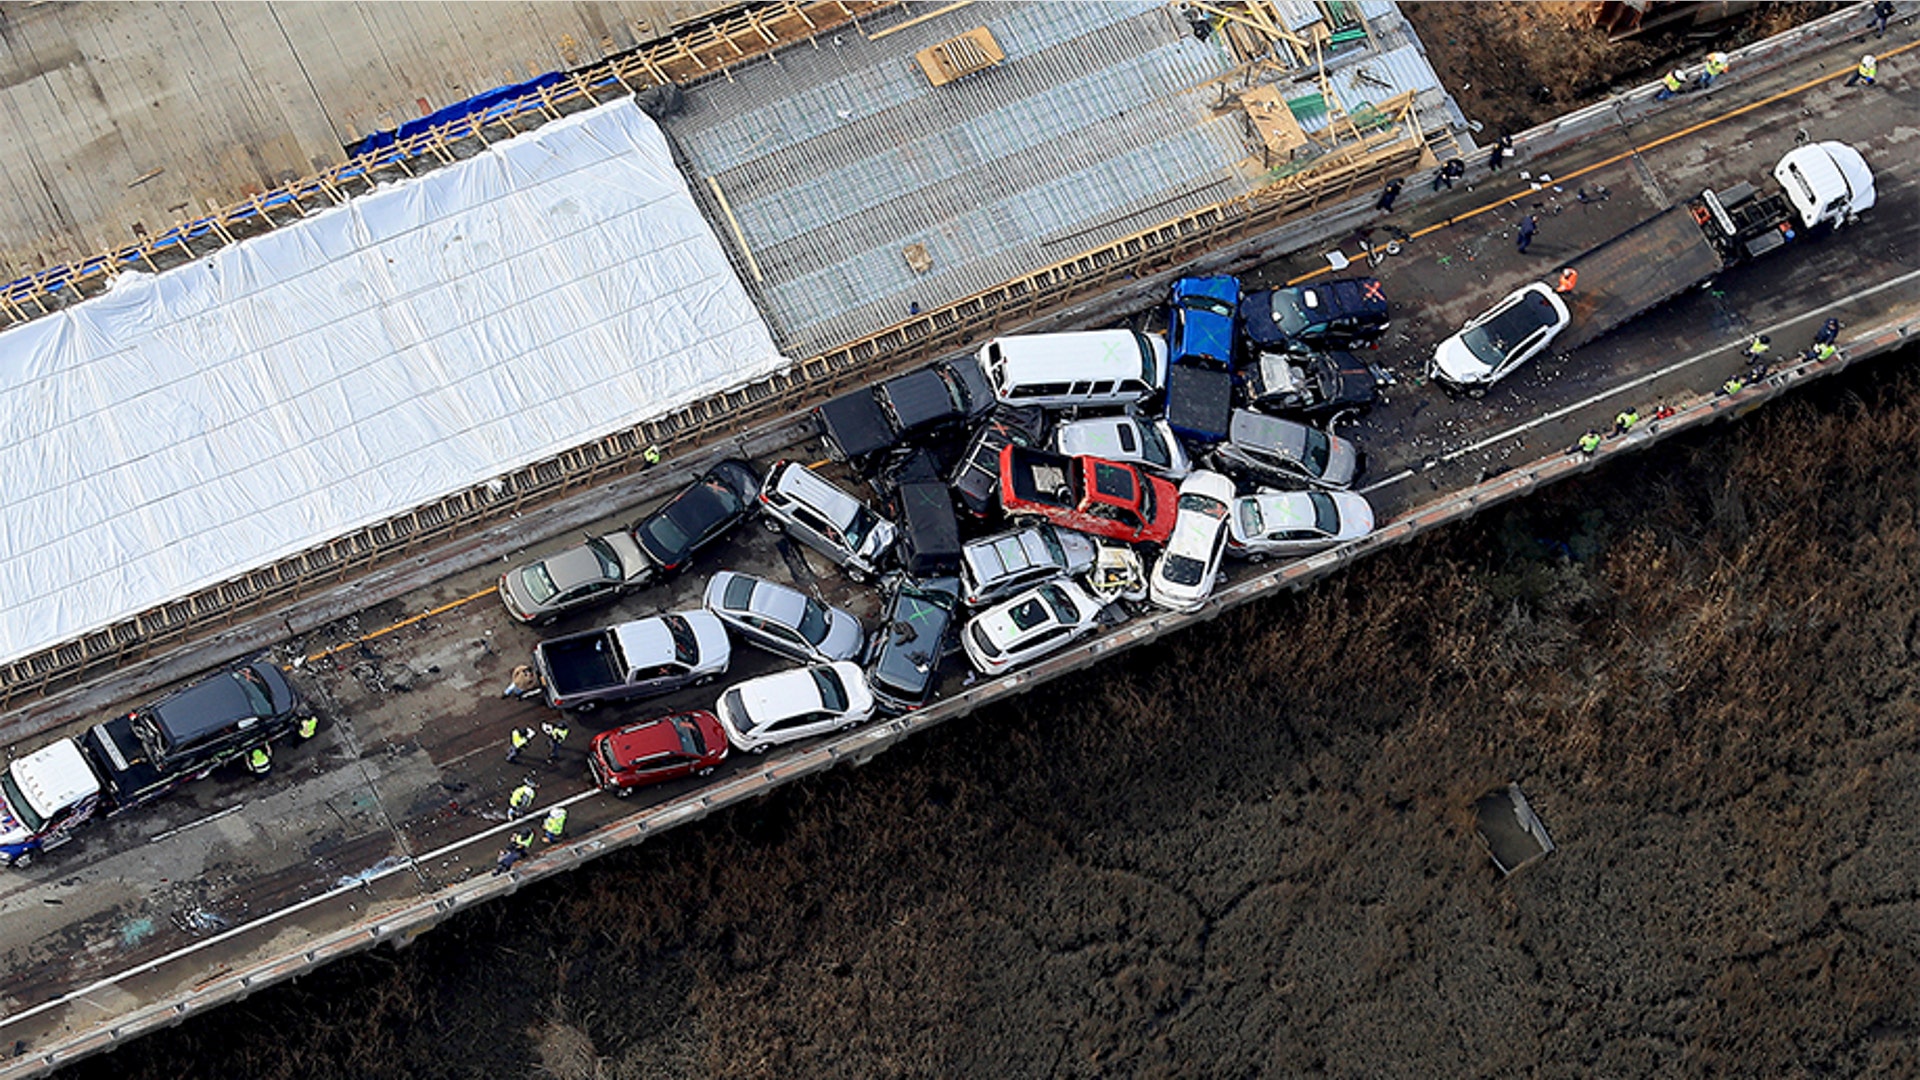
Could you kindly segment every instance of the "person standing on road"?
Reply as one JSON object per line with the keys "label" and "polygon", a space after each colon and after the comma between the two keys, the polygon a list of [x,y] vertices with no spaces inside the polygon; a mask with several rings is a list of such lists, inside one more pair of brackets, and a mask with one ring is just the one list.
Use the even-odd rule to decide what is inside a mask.
{"label": "person standing on road", "polygon": [[543,683],[538,673],[531,665],[521,664],[513,670],[510,683],[501,693],[501,698],[518,698],[522,699],[536,695],[543,689]]}
{"label": "person standing on road", "polygon": [[1520,226],[1517,238],[1517,249],[1520,254],[1525,254],[1538,230],[1536,215],[1528,214],[1523,220]]}
{"label": "person standing on road", "polygon": [[1673,69],[1662,78],[1662,88],[1656,95],[1655,101],[1664,101],[1668,100],[1685,89],[1685,73],[1679,69]]}
{"label": "person standing on road", "polygon": [[1513,152],[1513,139],[1511,135],[1503,132],[1496,141],[1488,160],[1489,171],[1496,171],[1500,168],[1505,157]]}
{"label": "person standing on road", "polygon": [[1705,60],[1704,68],[1697,81],[1698,88],[1702,90],[1708,89],[1712,84],[1713,80],[1730,70],[1730,59],[1726,53],[1717,51],[1708,54]]}
{"label": "person standing on road", "polygon": [[546,761],[551,762],[556,760],[562,744],[568,736],[570,730],[564,719],[542,723],[540,727],[549,740],[549,751]]}
{"label": "person standing on road", "polygon": [[1876,0],[1871,9],[1870,25],[1875,31],[1875,38],[1883,38],[1889,21],[1895,13],[1895,7],[1891,0]]}
{"label": "person standing on road", "polygon": [[1863,56],[1854,73],[1845,81],[1844,86],[1851,87],[1863,81],[1870,86],[1875,85],[1877,69],[1876,61],[1874,55],[1869,54]]}
{"label": "person standing on road", "polygon": [[510,793],[508,812],[509,820],[517,818],[528,811],[537,797],[537,791],[531,779],[526,779]]}
{"label": "person standing on road", "polygon": [[535,729],[531,727],[515,727],[510,732],[510,748],[505,759],[510,764],[517,761],[520,754],[531,742],[535,735]]}
{"label": "person standing on road", "polygon": [[1394,203],[1402,189],[1404,183],[1399,179],[1394,179],[1386,185],[1376,204],[1376,210],[1383,213],[1391,212]]}

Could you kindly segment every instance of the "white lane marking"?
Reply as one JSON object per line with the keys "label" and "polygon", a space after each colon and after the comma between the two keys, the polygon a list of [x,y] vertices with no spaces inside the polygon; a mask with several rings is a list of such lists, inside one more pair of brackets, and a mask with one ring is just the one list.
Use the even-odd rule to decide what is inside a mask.
{"label": "white lane marking", "polygon": [[[19,1013],[0,1018],[1,1029],[49,1010],[84,999],[88,995],[118,982],[148,973],[164,965],[344,894],[359,890],[382,878],[411,869],[473,843],[509,830],[535,824],[541,812],[532,810],[526,815],[451,843],[417,858],[410,857],[378,873],[355,878],[351,884],[343,885],[123,971]],[[550,805],[547,809],[569,806],[600,793],[591,789]]]}
{"label": "white lane marking", "polygon": [[[1436,462],[1450,462],[1524,433],[1534,428],[1558,419],[1738,347],[1738,341],[1712,348],[1583,399],[1461,448],[1443,454]],[[1763,327],[1755,333],[1770,335],[1849,303],[1866,298],[1920,277],[1920,271],[1913,271],[1827,303],[1822,308]],[[1414,470],[1408,469],[1362,489],[1362,493],[1369,493],[1414,476]]]}

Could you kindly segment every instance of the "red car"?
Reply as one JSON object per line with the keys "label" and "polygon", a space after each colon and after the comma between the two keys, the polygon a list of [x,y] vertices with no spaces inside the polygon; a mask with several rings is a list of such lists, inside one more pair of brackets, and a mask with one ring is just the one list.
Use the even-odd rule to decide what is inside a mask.
{"label": "red car", "polygon": [[1177,514],[1178,490],[1175,485],[1129,464],[1091,457],[1068,457],[1015,445],[1002,450],[1000,494],[1002,510],[1011,517],[1037,517],[1085,534],[1128,543],[1164,543],[1172,534]]}
{"label": "red car", "polygon": [[601,733],[593,739],[588,756],[591,777],[598,788],[621,797],[629,795],[637,788],[689,775],[707,776],[727,755],[729,748],[725,733],[716,716],[703,710],[660,717]]}

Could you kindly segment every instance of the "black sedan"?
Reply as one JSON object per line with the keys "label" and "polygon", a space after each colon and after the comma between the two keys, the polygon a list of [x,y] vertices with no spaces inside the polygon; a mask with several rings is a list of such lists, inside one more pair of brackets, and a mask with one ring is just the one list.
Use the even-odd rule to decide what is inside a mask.
{"label": "black sedan", "polygon": [[706,474],[632,527],[633,538],[664,575],[684,569],[695,552],[722,536],[749,515],[762,482],[750,463],[733,458],[716,463]]}
{"label": "black sedan", "polygon": [[972,516],[984,518],[998,507],[999,466],[1001,450],[1010,445],[1033,448],[1042,445],[1047,433],[1047,416],[1041,409],[1001,406],[975,430],[959,463],[949,480],[956,499]]}

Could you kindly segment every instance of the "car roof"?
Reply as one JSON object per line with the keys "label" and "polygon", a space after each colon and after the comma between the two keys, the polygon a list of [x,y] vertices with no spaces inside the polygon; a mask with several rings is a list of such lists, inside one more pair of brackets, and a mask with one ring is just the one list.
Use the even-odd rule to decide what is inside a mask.
{"label": "car roof", "polygon": [[812,675],[813,666],[776,672],[743,681],[734,687],[756,722],[762,724],[773,718],[790,716],[820,708],[824,703]]}
{"label": "car roof", "polygon": [[1281,451],[1297,457],[1304,443],[1303,432],[1307,430],[1305,425],[1244,409],[1235,409],[1230,419],[1229,440],[1237,444]]}
{"label": "car roof", "polygon": [[933,368],[925,368],[887,381],[879,388],[892,406],[896,417],[903,428],[910,430],[919,425],[958,414],[947,379]]}
{"label": "car roof", "polygon": [[592,549],[590,544],[581,543],[559,552],[543,560],[548,575],[557,590],[562,593],[581,585],[606,579],[599,557]]}
{"label": "car roof", "polygon": [[861,508],[860,502],[848,493],[816,474],[803,463],[793,460],[777,471],[776,491],[796,498],[825,513],[839,525],[853,520]]}
{"label": "car roof", "polygon": [[664,616],[653,616],[639,620],[618,625],[614,629],[615,638],[629,667],[638,668],[676,661],[676,650]]}
{"label": "car roof", "polygon": [[615,757],[623,768],[644,759],[667,753],[677,753],[683,748],[677,726],[670,722],[677,717],[663,716],[651,720],[621,728],[608,734],[607,739],[615,748]]}
{"label": "car roof", "polygon": [[184,689],[148,709],[173,750],[246,718],[257,716],[249,696],[239,682],[241,670],[253,670],[266,682],[270,702],[291,699],[290,686],[278,668],[264,663],[255,663],[244,669],[223,672]]}
{"label": "car roof", "polygon": [[788,626],[797,626],[808,600],[806,595],[788,586],[757,576],[731,571],[723,571],[715,579],[742,579],[753,583],[744,608],[730,606],[726,601],[727,588],[720,588],[717,606],[731,612],[741,611],[774,619]]}
{"label": "car roof", "polygon": [[1371,312],[1384,314],[1389,308],[1380,279],[1368,277],[1331,280],[1297,288],[1303,304],[1309,304],[1308,296],[1312,296],[1312,307],[1323,306],[1334,312]]}

